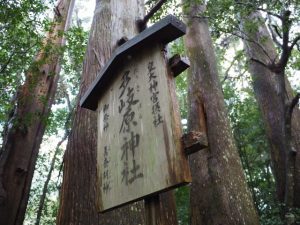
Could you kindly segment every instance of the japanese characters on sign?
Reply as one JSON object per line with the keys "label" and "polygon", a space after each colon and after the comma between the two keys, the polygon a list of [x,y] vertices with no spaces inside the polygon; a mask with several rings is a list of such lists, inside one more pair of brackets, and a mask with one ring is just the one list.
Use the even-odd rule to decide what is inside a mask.
{"label": "japanese characters on sign", "polygon": [[123,164],[122,177],[122,181],[125,185],[132,184],[135,180],[143,177],[139,163],[135,160],[136,151],[139,151],[140,134],[134,132],[132,128],[133,126],[137,126],[138,124],[135,117],[136,117],[135,109],[140,101],[135,97],[135,91],[133,86],[132,86],[130,73],[129,69],[123,73],[122,82],[119,88],[120,95],[119,96],[119,101],[118,112],[122,118],[122,122],[120,128],[120,136],[123,140],[121,143],[121,149],[122,153],[121,160]]}
{"label": "japanese characters on sign", "polygon": [[[102,190],[103,188],[103,193],[108,193],[111,189],[111,181],[110,179],[111,175],[109,169],[109,164],[110,160],[109,155],[109,146],[104,146],[103,157],[104,161],[103,162],[103,183]],[[109,118],[108,110],[109,106],[109,104],[105,104],[103,108],[103,115],[104,113],[103,120],[103,131],[106,132],[109,126],[108,122]]]}
{"label": "japanese characters on sign", "polygon": [[104,211],[141,198],[154,193],[168,189],[171,187],[190,182],[190,175],[187,166],[187,160],[182,151],[180,142],[175,140],[179,140],[178,132],[172,128],[179,125],[174,124],[174,120],[176,111],[173,107],[168,80],[168,75],[164,59],[159,44],[154,48],[150,48],[140,52],[139,57],[132,57],[124,67],[115,75],[115,79],[104,94],[99,101],[98,110],[98,121],[99,125],[98,138],[98,152],[97,156],[99,187],[101,191],[99,200],[100,210]]}
{"label": "japanese characters on sign", "polygon": [[148,68],[149,86],[149,90],[151,94],[151,96],[150,98],[152,103],[152,107],[153,123],[155,127],[156,127],[162,123],[163,123],[163,120],[161,114],[161,109],[158,96],[159,96],[159,91],[157,86],[158,86],[157,76],[155,73],[155,67],[153,61],[150,61],[148,64]]}

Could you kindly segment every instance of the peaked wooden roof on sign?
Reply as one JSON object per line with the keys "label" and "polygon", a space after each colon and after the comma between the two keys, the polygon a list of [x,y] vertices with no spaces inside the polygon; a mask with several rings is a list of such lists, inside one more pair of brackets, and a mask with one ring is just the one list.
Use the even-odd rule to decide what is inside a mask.
{"label": "peaked wooden roof on sign", "polygon": [[168,15],[163,19],[146,29],[136,36],[117,48],[110,59],[102,69],[94,81],[86,92],[82,98],[80,102],[80,106],[92,110],[96,110],[98,105],[98,101],[103,92],[105,88],[104,88],[112,78],[111,76],[116,70],[120,64],[124,63],[124,59],[126,59],[126,56],[130,55],[138,51],[141,47],[150,45],[154,43],[159,43],[166,44],[184,35],[186,30],[185,24],[172,15]]}

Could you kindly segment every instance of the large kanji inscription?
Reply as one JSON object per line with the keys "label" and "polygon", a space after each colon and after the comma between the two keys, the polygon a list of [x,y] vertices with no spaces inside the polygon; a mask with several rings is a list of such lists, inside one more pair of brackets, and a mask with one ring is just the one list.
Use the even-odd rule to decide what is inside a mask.
{"label": "large kanji inscription", "polygon": [[167,17],[117,48],[109,61],[102,69],[81,100],[81,106],[92,110],[97,110],[98,118],[97,177],[98,207],[101,212],[112,209],[121,205],[141,199],[147,196],[167,190],[191,182],[191,176],[188,166],[187,157],[184,153],[181,138],[181,128],[179,112],[175,91],[174,77],[166,61],[164,46],[169,42],[185,34],[185,25],[173,16]]}
{"label": "large kanji inscription", "polygon": [[174,89],[170,89],[171,83],[161,48],[157,45],[143,50],[135,57],[128,59],[127,65],[115,76],[116,78],[108,90],[99,101],[98,112],[98,166],[99,170],[100,206],[101,210],[106,210],[143,197],[190,181],[186,158],[183,153],[178,130],[178,116],[172,98]]}

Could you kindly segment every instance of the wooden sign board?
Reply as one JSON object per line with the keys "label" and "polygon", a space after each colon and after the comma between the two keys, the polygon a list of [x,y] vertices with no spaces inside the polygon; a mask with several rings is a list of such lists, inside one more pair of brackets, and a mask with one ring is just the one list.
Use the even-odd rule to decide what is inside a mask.
{"label": "wooden sign board", "polygon": [[114,73],[110,74],[111,78],[104,89],[97,103],[98,123],[98,142],[97,157],[99,205],[99,210],[102,212],[168,189],[191,182],[191,177],[181,141],[181,127],[174,85],[174,79],[168,68],[165,58],[162,43],[153,41],[153,44],[142,47],[139,51],[127,55],[123,63],[114,64]]}

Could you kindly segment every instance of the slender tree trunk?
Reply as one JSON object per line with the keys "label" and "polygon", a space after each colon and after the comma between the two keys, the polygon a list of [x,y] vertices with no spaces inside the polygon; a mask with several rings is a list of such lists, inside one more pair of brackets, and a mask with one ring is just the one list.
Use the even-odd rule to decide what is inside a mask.
{"label": "slender tree trunk", "polygon": [[65,140],[66,140],[68,136],[68,132],[67,130],[64,136],[59,142],[56,147],[53,157],[50,164],[50,168],[45,182],[42,191],[42,195],[40,196],[40,200],[38,206],[37,214],[36,218],[35,225],[40,225],[40,223],[42,215],[45,202],[48,189],[48,186],[54,169],[57,155],[59,153],[60,147]]}
{"label": "slender tree trunk", "polygon": [[208,137],[209,148],[201,151],[190,156],[190,163],[192,172],[193,182],[191,188],[191,225],[240,225],[244,224],[251,225],[259,225],[259,220],[253,202],[252,198],[247,186],[241,163],[231,130],[217,71],[217,66],[213,46],[209,32],[207,20],[198,16],[205,10],[205,6],[201,5],[195,1],[186,1],[183,2],[189,4],[186,12],[188,20],[188,28],[185,42],[191,65],[189,73],[189,106],[188,129],[199,131],[206,132]]}
{"label": "slender tree trunk", "polygon": [[70,128],[69,126],[73,117],[74,111],[74,106],[71,105],[71,102],[68,94],[66,89],[65,88],[64,93],[68,107],[68,111],[69,111],[65,121],[65,125],[64,127],[65,131],[64,135],[61,140],[57,143],[53,157],[51,161],[49,171],[45,182],[43,186],[42,193],[39,200],[38,209],[36,214],[36,218],[35,225],[39,225],[41,220],[45,202],[47,193],[48,191],[48,186],[52,176],[53,171],[55,167],[55,164],[57,160],[57,156],[60,150],[61,145],[66,141],[70,133]]}
{"label": "slender tree trunk", "polygon": [[250,32],[245,29],[246,38],[252,41],[244,41],[247,56],[250,60],[249,68],[253,81],[253,86],[256,99],[262,112],[263,118],[266,128],[266,132],[270,146],[270,151],[272,163],[272,169],[275,177],[276,185],[276,189],[278,200],[283,203],[294,204],[292,205],[300,207],[300,112],[299,108],[295,107],[293,113],[290,132],[286,122],[286,103],[293,98],[292,88],[284,73],[280,73],[276,74],[271,72],[268,68],[250,59],[256,59],[266,64],[278,57],[272,40],[262,17],[259,12],[254,12],[248,17],[253,21],[258,21],[259,26],[256,32]]}
{"label": "slender tree trunk", "polygon": [[50,47],[56,50],[51,54],[45,50],[41,50],[37,56],[31,68],[26,74],[26,81],[17,94],[17,102],[15,111],[9,125],[9,129],[4,139],[3,151],[0,156],[0,225],[12,225],[23,224],[24,216],[26,210],[32,178],[40,144],[45,130],[46,121],[49,114],[56,90],[60,70],[59,55],[57,50],[65,43],[61,33],[67,29],[73,6],[74,1],[70,0],[60,0],[56,8],[56,13],[53,26],[45,40],[45,48]]}
{"label": "slender tree trunk", "polygon": [[[78,224],[95,225],[101,224],[114,225],[130,225],[145,224],[144,217],[144,210],[142,202],[135,203],[103,214],[98,213],[96,207],[96,197],[97,193],[96,182],[96,159],[97,137],[97,117],[96,112],[81,108],[77,104],[73,125],[64,159],[64,173],[60,199],[60,207],[57,222],[60,225]],[[83,68],[82,83],[80,88],[79,99],[81,98],[89,86],[95,78],[97,73],[103,67],[110,57],[113,50],[116,46],[117,41],[122,37],[132,38],[138,31],[136,24],[136,20],[142,18],[144,14],[144,0],[97,0],[95,12],[90,34],[87,52]],[[164,224],[177,224],[173,196],[169,194],[165,194],[161,196],[162,201],[161,210],[164,210],[166,218],[162,218]]]}

